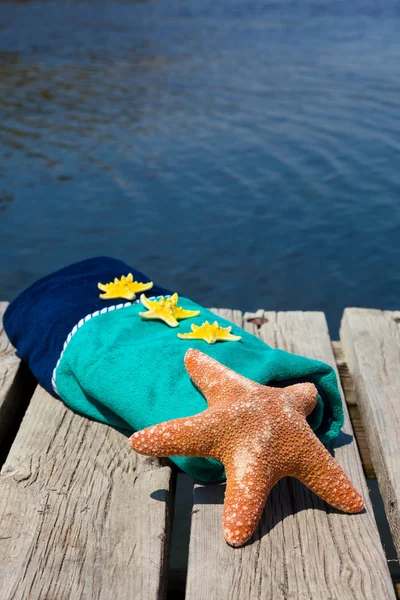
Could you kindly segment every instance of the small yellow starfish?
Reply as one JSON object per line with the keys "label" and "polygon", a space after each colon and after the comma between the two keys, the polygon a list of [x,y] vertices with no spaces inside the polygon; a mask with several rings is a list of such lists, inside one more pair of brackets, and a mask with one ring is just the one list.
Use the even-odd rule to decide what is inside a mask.
{"label": "small yellow starfish", "polygon": [[213,344],[217,341],[237,341],[241,340],[241,336],[237,336],[230,333],[232,328],[231,326],[225,327],[220,326],[216,320],[212,325],[206,320],[201,326],[191,325],[192,332],[181,334],[177,334],[180,339],[200,339],[205,341],[209,344]]}
{"label": "small yellow starfish", "polygon": [[199,315],[200,311],[187,310],[177,305],[178,299],[178,294],[174,293],[171,297],[167,298],[162,297],[158,300],[151,301],[143,294],[141,295],[140,300],[144,307],[148,309],[148,311],[139,313],[139,316],[145,319],[156,319],[161,320],[171,327],[178,327],[178,320],[181,320]]}
{"label": "small yellow starfish", "polygon": [[106,293],[100,294],[99,298],[106,300],[106,299],[123,298],[128,300],[132,300],[136,298],[136,293],[148,290],[153,287],[153,282],[141,283],[133,280],[133,276],[130,272],[127,276],[122,276],[121,279],[115,278],[114,281],[106,284],[98,283],[98,288]]}

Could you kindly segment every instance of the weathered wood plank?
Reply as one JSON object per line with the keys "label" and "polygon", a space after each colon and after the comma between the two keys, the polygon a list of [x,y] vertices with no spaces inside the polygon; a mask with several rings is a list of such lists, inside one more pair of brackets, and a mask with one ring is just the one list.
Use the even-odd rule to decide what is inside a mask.
{"label": "weathered wood plank", "polygon": [[357,403],[355,385],[352,377],[349,371],[345,358],[341,342],[333,341],[332,346],[334,353],[336,363],[339,374],[353,429],[361,459],[365,476],[369,479],[376,479],[376,474],[374,468],[366,435]]}
{"label": "weathered wood plank", "polygon": [[9,341],[4,331],[2,324],[3,315],[8,303],[4,302],[0,302],[0,447],[12,422],[21,399],[21,387],[24,383],[17,376],[20,370],[20,361],[15,354],[15,350]]}
{"label": "weathered wood plank", "polygon": [[[232,549],[224,542],[221,526],[224,485],[195,486],[189,557],[186,600],[242,600],[271,599],[275,600],[292,598],[308,600],[319,599],[361,600],[394,598],[394,591],[372,510],[359,456],[354,440],[348,413],[345,406],[346,422],[334,454],[365,498],[367,511],[358,515],[345,515],[329,507],[296,480],[288,478],[276,485],[267,502],[262,521],[251,542],[242,549]],[[286,350],[322,360],[336,366],[324,314],[320,313],[266,313],[259,311],[254,315],[247,314],[243,317],[239,311],[219,310],[219,314],[258,335],[268,343]]]}
{"label": "weathered wood plank", "polygon": [[345,310],[342,321],[340,334],[346,358],[355,383],[358,402],[387,516],[397,551],[400,557],[400,322],[399,313],[366,309],[351,308]]}
{"label": "weathered wood plank", "polygon": [[170,466],[163,466],[155,459],[141,457],[130,450],[126,438],[115,430],[75,414],[41,388],[37,388],[0,476],[0,596],[2,600],[81,599],[159,599],[164,597],[168,547],[170,535],[170,514],[173,492]]}

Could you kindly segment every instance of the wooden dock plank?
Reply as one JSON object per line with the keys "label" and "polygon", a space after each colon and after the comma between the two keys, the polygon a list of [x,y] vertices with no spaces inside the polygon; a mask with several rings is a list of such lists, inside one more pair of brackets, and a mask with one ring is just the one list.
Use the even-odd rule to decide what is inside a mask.
{"label": "wooden dock plank", "polygon": [[349,308],[344,311],[340,334],[346,358],[355,383],[358,403],[387,516],[397,551],[400,557],[400,316],[398,312],[383,311],[367,309]]}
{"label": "wooden dock plank", "polygon": [[[310,600],[316,599],[361,600],[394,598],[394,590],[379,537],[357,448],[353,438],[348,412],[345,405],[346,422],[334,454],[366,500],[367,511],[358,515],[345,515],[329,507],[296,480],[287,478],[275,486],[267,502],[261,524],[250,543],[242,549],[233,549],[224,542],[221,525],[224,485],[195,486],[189,555],[186,600],[242,600],[271,599],[275,600],[291,598]],[[242,315],[239,311],[219,310],[219,314],[258,335],[272,346],[325,361],[335,366],[335,361],[324,315],[320,313],[266,313],[259,311],[254,315]]]}
{"label": "wooden dock plank", "polygon": [[4,331],[2,324],[3,315],[7,307],[8,303],[4,302],[0,302],[0,447],[4,439],[12,422],[21,398],[21,389],[23,382],[17,375],[21,375],[20,360],[15,354],[15,350],[9,341]]}
{"label": "wooden dock plank", "polygon": [[173,485],[170,466],[161,466],[158,460],[139,456],[129,449],[127,438],[109,427],[89,420],[73,413],[57,400],[38,387],[32,399],[12,448],[0,474],[0,596],[2,600],[70,600],[149,599],[164,599],[168,548],[170,537],[170,515],[173,498]]}

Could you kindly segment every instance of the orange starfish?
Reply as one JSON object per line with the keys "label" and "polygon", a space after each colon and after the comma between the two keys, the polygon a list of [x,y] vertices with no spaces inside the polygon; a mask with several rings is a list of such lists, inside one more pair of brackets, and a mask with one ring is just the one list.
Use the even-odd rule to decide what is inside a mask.
{"label": "orange starfish", "polygon": [[314,434],[306,420],[317,403],[317,390],[312,383],[304,383],[278,388],[261,385],[242,376],[197,350],[189,349],[185,356],[185,366],[192,380],[208,401],[208,409],[194,416],[161,423],[133,434],[130,439],[132,448],[142,454],[154,456],[195,456],[210,457],[220,460],[225,466],[227,482],[223,514],[223,531],[226,542],[235,547],[243,545],[252,535],[258,523],[271,488],[284,476],[296,477],[321,498],[333,506],[345,512],[354,513],[360,512],[364,507],[363,501],[340,466]]}

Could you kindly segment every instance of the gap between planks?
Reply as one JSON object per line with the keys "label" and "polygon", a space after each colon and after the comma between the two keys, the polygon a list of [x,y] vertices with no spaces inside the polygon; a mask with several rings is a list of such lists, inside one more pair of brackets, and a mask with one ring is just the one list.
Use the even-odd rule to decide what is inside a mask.
{"label": "gap between planks", "polygon": [[6,457],[18,430],[22,418],[34,391],[36,383],[26,364],[22,363],[16,355],[14,348],[8,339],[3,328],[2,321],[4,313],[8,305],[8,302],[0,302],[0,468]]}
{"label": "gap between planks", "polygon": [[[296,480],[287,477],[274,487],[268,500],[260,526],[248,545],[239,549],[230,548],[223,539],[221,523],[224,485],[209,486],[195,485],[194,494],[186,594],[186,600],[264,600],[305,599],[370,600],[394,598],[394,590],[376,524],[347,408],[344,403],[345,423],[335,455],[365,499],[367,511],[358,515],[345,515],[329,507]],[[252,315],[230,310],[215,310],[216,313],[259,336],[271,346],[322,360],[337,368],[324,314],[298,312],[276,313],[260,311]],[[261,321],[260,327],[253,321],[255,317]]]}
{"label": "gap between planks", "polygon": [[365,475],[368,479],[376,479],[376,475],[365,431],[360,414],[360,409],[357,402],[357,396],[354,382],[346,361],[341,341],[333,341],[332,345],[338,372],[340,377],[341,383],[348,409],[355,437],[359,451]]}

